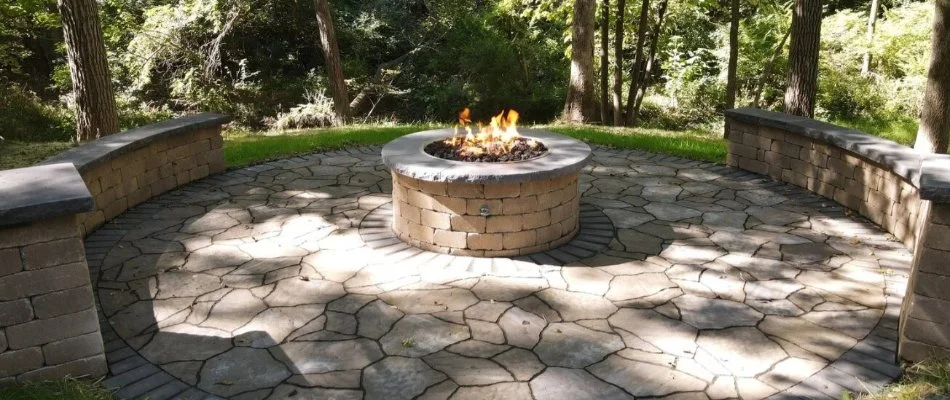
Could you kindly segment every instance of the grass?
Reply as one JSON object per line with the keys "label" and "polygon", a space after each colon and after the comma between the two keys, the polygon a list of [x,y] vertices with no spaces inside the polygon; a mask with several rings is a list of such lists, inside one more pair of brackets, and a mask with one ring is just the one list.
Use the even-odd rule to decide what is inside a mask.
{"label": "grass", "polygon": [[[436,128],[437,126],[423,124],[391,125],[357,125],[337,128],[302,130],[276,133],[266,132],[226,131],[225,136],[225,157],[229,167],[241,167],[277,159],[352,146],[383,144],[398,137],[417,131]],[[692,159],[722,163],[726,160],[727,146],[718,129],[713,128],[674,130],[651,128],[624,128],[583,125],[546,125],[540,127],[596,144],[619,148],[639,149],[656,153],[674,155]],[[73,146],[65,142],[36,143],[16,142],[0,143],[0,170],[32,165]],[[905,145],[912,145],[916,134],[917,122],[909,118],[885,120],[858,118],[843,120],[834,120],[830,122],[880,136]]]}
{"label": "grass", "polygon": [[66,378],[61,380],[27,384],[23,385],[14,385],[0,386],[0,399],[7,400],[112,400],[113,396],[111,392],[100,385],[100,382],[86,379]]}
{"label": "grass", "polygon": [[351,146],[381,144],[407,134],[432,128],[424,125],[401,125],[397,126],[351,126],[335,128],[294,131],[275,134],[267,133],[229,132],[225,134],[225,160],[230,167],[240,167],[293,156],[312,153],[318,151],[337,149]]}
{"label": "grass", "polygon": [[29,166],[39,162],[74,146],[69,142],[30,142],[4,141],[0,143],[0,170]]}
{"label": "grass", "polygon": [[582,126],[555,126],[547,126],[549,130],[585,141],[589,143],[619,148],[639,149],[655,153],[674,155],[697,160],[725,163],[727,154],[727,143],[722,137],[722,133],[709,130],[692,129],[681,131],[641,128],[625,128]]}
{"label": "grass", "polygon": [[841,119],[832,119],[827,122],[843,126],[873,135],[882,137],[904,145],[912,147],[916,138],[919,121],[905,117],[901,118],[885,119],[858,117],[857,118]]}
{"label": "grass", "polygon": [[[392,127],[370,126],[358,126],[289,132],[276,135],[269,134],[238,132],[228,133],[225,138],[225,157],[229,167],[240,167],[276,159],[351,146],[382,144],[401,136],[422,130],[437,128],[429,125],[401,125]],[[715,132],[698,130],[676,131],[653,129],[610,128],[589,126],[552,125],[541,127],[595,144],[621,148],[631,148],[707,161],[724,162],[726,157],[726,143]]]}
{"label": "grass", "polygon": [[880,392],[859,397],[862,400],[887,400],[946,399],[950,394],[950,359],[936,359],[912,365],[906,368],[900,380],[887,386]]}

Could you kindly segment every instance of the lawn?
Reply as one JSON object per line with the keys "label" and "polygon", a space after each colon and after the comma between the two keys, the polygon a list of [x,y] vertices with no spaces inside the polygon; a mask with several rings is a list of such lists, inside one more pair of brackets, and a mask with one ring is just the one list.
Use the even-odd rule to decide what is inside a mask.
{"label": "lawn", "polygon": [[[433,125],[406,124],[389,126],[371,125],[358,125],[335,128],[314,129],[282,132],[252,132],[235,130],[225,131],[225,156],[228,166],[233,168],[251,165],[277,159],[352,146],[383,144],[397,137],[421,130],[439,128]],[[639,149],[656,153],[675,155],[692,159],[721,163],[726,161],[727,147],[719,129],[697,129],[671,130],[652,128],[626,128],[585,125],[544,125],[535,127],[549,130],[580,139],[589,143],[619,148]],[[33,143],[0,141],[0,170],[32,165],[73,146],[66,142]],[[905,145],[912,145],[916,132],[916,120],[891,120],[851,119],[831,121],[837,124],[866,132],[870,132]]]}
{"label": "lawn", "polygon": [[112,393],[100,385],[99,381],[84,379],[67,378],[62,380],[22,385],[0,385],[0,399],[7,400],[113,400]]}
{"label": "lawn", "polygon": [[883,119],[861,118],[852,118],[850,119],[833,119],[827,122],[846,127],[863,132],[870,133],[907,146],[913,146],[916,137],[919,121],[907,118]]}
{"label": "lawn", "polygon": [[[438,128],[434,126],[414,125],[402,125],[393,127],[361,126],[288,132],[279,135],[256,133],[232,132],[225,135],[225,157],[229,167],[240,167],[275,159],[356,145],[374,145],[383,144],[397,137],[422,130]],[[677,131],[640,128],[609,128],[588,126],[548,125],[538,127],[580,139],[589,143],[621,148],[634,148],[658,153],[676,155],[694,159],[723,163],[726,157],[726,143],[717,132],[698,130]]]}
{"label": "lawn", "polygon": [[40,162],[74,146],[69,142],[28,142],[4,141],[0,143],[0,170],[29,166]]}
{"label": "lawn", "polygon": [[897,381],[887,386],[880,392],[858,397],[862,400],[915,400],[919,399],[942,400],[948,399],[950,395],[950,360],[945,359],[941,360],[933,360],[912,365],[905,367],[902,377]]}

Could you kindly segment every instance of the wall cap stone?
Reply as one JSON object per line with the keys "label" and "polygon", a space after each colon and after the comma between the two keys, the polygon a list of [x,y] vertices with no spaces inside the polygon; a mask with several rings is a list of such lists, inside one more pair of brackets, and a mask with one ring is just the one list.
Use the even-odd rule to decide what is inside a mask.
{"label": "wall cap stone", "polygon": [[427,145],[438,140],[452,137],[455,132],[451,129],[438,129],[419,132],[397,138],[384,146],[381,153],[383,163],[392,170],[402,175],[421,180],[434,182],[483,183],[515,183],[544,180],[575,173],[583,168],[592,156],[591,148],[585,143],[570,137],[541,130],[527,129],[519,129],[520,136],[537,139],[550,149],[546,155],[525,161],[485,163],[466,162],[443,159],[427,154],[423,149]]}
{"label": "wall cap stone", "polygon": [[16,225],[50,218],[87,212],[95,210],[95,203],[81,176],[75,167],[69,163],[52,164],[0,171],[0,226]]}
{"label": "wall cap stone", "polygon": [[88,142],[64,152],[45,161],[39,165],[66,163],[72,163],[80,173],[84,173],[92,168],[149,145],[163,138],[196,131],[209,127],[219,126],[231,122],[231,116],[215,113],[199,113],[144,126],[135,128]]}
{"label": "wall cap stone", "polygon": [[950,203],[950,155],[941,155],[929,155],[923,160],[921,166],[919,186],[921,199],[934,201],[940,203]]}
{"label": "wall cap stone", "polygon": [[950,202],[950,156],[920,153],[911,148],[886,139],[829,123],[783,113],[751,108],[738,108],[724,112],[727,117],[739,122],[770,127],[824,142],[860,156],[881,165],[902,178],[920,190],[921,199],[942,202]]}

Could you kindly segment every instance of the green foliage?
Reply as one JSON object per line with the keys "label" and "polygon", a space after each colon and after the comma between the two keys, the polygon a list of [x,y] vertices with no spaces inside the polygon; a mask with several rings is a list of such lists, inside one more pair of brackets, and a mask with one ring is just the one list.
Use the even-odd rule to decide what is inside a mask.
{"label": "green foliage", "polygon": [[16,384],[12,385],[0,386],[0,399],[11,400],[113,400],[112,393],[103,387],[98,382],[84,379],[67,378],[62,380],[20,385]]}
{"label": "green foliage", "polygon": [[882,390],[876,393],[858,396],[862,400],[898,400],[939,399],[950,397],[950,359],[942,358],[936,358],[919,363],[907,366],[900,380],[887,386]]}
{"label": "green foliage", "polygon": [[354,125],[346,127],[288,132],[277,134],[267,134],[233,131],[227,133],[225,137],[225,159],[230,167],[240,167],[292,156],[352,146],[382,144],[401,136],[429,128],[423,125],[369,126]]}
{"label": "green foliage", "polygon": [[[351,146],[384,144],[398,137],[423,130],[437,127],[428,125],[366,126],[356,125],[347,127],[309,130],[279,134],[270,134],[230,132],[225,137],[225,157],[229,167],[240,167],[293,156]],[[675,155],[693,159],[724,163],[726,156],[726,143],[718,131],[694,129],[683,131],[643,128],[634,129],[552,125],[542,127],[595,144],[620,148],[641,149],[658,153]]]}
{"label": "green foliage", "polygon": [[[341,0],[330,2],[350,96],[368,100],[356,112],[358,122],[380,119],[395,121],[454,120],[457,110],[468,105],[480,121],[509,106],[521,111],[524,122],[548,122],[560,113],[568,79],[572,2],[560,0]],[[327,92],[324,63],[319,46],[312,2],[289,0],[104,0],[100,2],[101,19],[123,127],[129,127],[188,112],[215,111],[232,114],[239,126],[249,129],[296,129],[326,125],[332,116],[326,105],[307,94]],[[917,117],[928,58],[932,8],[926,1],[884,0],[874,42],[864,39],[868,0],[828,0],[824,22],[820,71],[819,116],[827,119],[897,121]],[[728,55],[729,8],[719,0],[670,0],[642,120],[646,126],[676,128],[721,122]],[[32,140],[64,140],[71,136],[70,85],[55,0],[15,0],[0,4],[0,30],[0,86],[18,88],[18,95],[0,101],[0,134]],[[738,78],[738,105],[750,105],[761,80],[762,106],[780,110],[784,90],[787,50],[775,48],[788,30],[790,15],[788,0],[743,0]],[[633,61],[640,2],[627,0],[624,61],[619,67],[628,83]],[[860,76],[861,57],[868,47],[873,55],[872,74]],[[659,1],[653,0],[650,27]]]}
{"label": "green foliage", "polygon": [[26,142],[6,140],[0,142],[0,170],[32,166],[74,146],[74,142],[68,141]]}
{"label": "green foliage", "polygon": [[[926,3],[909,3],[886,10],[879,21],[873,42],[868,42],[865,36],[867,10],[842,11],[823,19],[818,114],[828,118],[886,118],[899,119],[916,116],[919,112],[919,103],[922,96],[930,50],[929,45],[933,7]],[[860,70],[863,55],[869,48],[872,56],[871,73],[864,78]]]}
{"label": "green foliage", "polygon": [[882,137],[907,146],[912,147],[916,138],[918,127],[918,120],[911,117],[891,116],[889,117],[862,117],[840,118],[833,118],[829,122],[863,132]]}
{"label": "green foliage", "polygon": [[332,99],[328,97],[323,93],[307,94],[307,103],[291,108],[288,112],[280,113],[273,122],[268,124],[275,130],[284,130],[299,129],[319,127],[327,127],[332,125],[335,115]]}
{"label": "green foliage", "polygon": [[29,141],[69,141],[76,129],[71,115],[68,110],[44,103],[38,96],[20,87],[0,85],[0,135],[8,140]]}

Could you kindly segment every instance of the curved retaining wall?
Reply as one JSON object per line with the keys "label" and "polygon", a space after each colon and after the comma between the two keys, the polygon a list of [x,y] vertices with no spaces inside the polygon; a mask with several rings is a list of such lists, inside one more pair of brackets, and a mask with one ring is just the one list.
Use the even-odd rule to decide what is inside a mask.
{"label": "curved retaining wall", "polygon": [[216,114],[198,114],[138,128],[90,142],[67,151],[34,167],[0,171],[0,382],[57,379],[67,376],[101,376],[107,372],[102,338],[90,280],[90,275],[83,243],[85,234],[139,203],[192,181],[223,171],[226,167],[222,147],[221,126],[231,120],[227,116]]}
{"label": "curved retaining wall", "polygon": [[950,156],[918,153],[907,147],[891,141],[820,121],[756,109],[742,108],[726,111],[726,136],[729,142],[729,165],[771,177],[776,180],[800,186],[849,208],[879,225],[915,252],[901,317],[898,357],[911,361],[918,361],[935,354],[950,355]]}

